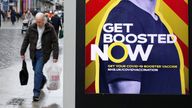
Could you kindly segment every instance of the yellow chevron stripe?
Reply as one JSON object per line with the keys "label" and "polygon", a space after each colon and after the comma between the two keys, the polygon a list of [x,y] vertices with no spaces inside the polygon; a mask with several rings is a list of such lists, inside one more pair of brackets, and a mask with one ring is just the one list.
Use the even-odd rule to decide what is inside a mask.
{"label": "yellow chevron stripe", "polygon": [[184,0],[185,1],[188,5],[188,0]]}
{"label": "yellow chevron stripe", "polygon": [[86,25],[86,38],[85,45],[87,45],[93,38],[94,40],[94,38],[96,35],[98,27],[102,19],[102,18],[104,15],[106,11],[113,2],[117,0],[111,0],[101,11],[100,9],[100,13],[99,11],[96,16],[94,16],[92,20],[87,24]]}
{"label": "yellow chevron stripe", "polygon": [[179,36],[180,39],[184,42],[187,47],[188,45],[188,25],[184,23],[184,21],[178,16],[173,11],[166,3],[162,2],[161,1],[159,11],[161,12],[163,16],[166,21],[171,27],[174,33],[178,36]]}
{"label": "yellow chevron stripe", "polygon": [[95,62],[91,62],[86,68],[86,69],[85,73],[86,71],[85,75],[85,89],[87,89],[95,80],[95,69],[96,71],[95,66]]}
{"label": "yellow chevron stripe", "polygon": [[[99,24],[99,25],[96,38],[96,44],[98,45],[99,44],[100,36],[102,29],[103,26],[105,22],[106,21],[109,14],[113,8],[117,5],[119,5],[117,4],[121,1],[119,0],[114,0],[114,1],[106,11],[104,16],[103,16],[102,20]],[[96,58],[95,62],[96,61],[95,65],[96,63],[96,70],[95,85],[95,90],[97,94],[100,92],[99,85],[99,74],[100,76],[99,71],[99,67],[100,69],[99,64],[99,57],[97,54]]]}
{"label": "yellow chevron stripe", "polygon": [[[171,27],[174,33],[176,33],[177,37],[178,35],[180,39],[184,42],[187,47],[188,45],[188,25],[174,13],[171,9],[172,8],[167,7],[169,6],[167,5],[163,2],[161,2],[159,11],[161,12],[164,17]],[[189,89],[189,71],[187,67],[185,66],[184,68],[184,72],[185,86],[186,89]]]}
{"label": "yellow chevron stripe", "polygon": [[185,65],[184,69],[185,75],[185,85],[186,83],[185,87],[189,90],[189,70]]}

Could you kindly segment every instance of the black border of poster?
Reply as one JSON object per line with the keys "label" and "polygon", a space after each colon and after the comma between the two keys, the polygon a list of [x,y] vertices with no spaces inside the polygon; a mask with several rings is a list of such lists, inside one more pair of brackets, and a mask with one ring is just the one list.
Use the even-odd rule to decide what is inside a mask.
{"label": "black border of poster", "polygon": [[188,11],[189,10],[188,12],[189,16],[189,91],[190,95],[192,95],[192,72],[191,74],[192,67],[192,55],[191,57],[192,53],[192,36],[191,38],[192,34],[192,27],[191,29],[192,25],[192,20],[191,21],[190,19],[192,19],[192,2],[191,0],[188,0],[189,7]]}
{"label": "black border of poster", "polygon": [[[190,95],[130,95],[121,94],[117,95],[103,94],[85,94],[85,89],[84,91],[85,83],[85,33],[85,0],[76,0],[76,98],[75,102],[76,108],[131,108],[144,107],[142,108],[151,107],[165,107],[170,106],[172,107],[176,105],[179,107],[178,104],[182,107],[189,105],[192,96]],[[192,56],[191,57],[190,55],[192,55],[192,29],[191,28],[192,24],[192,20],[189,20],[189,67],[189,71],[191,71],[192,69]],[[192,1],[190,0],[188,1],[189,7],[189,19],[191,19],[192,17],[192,11],[191,9],[192,5]],[[192,74],[189,72],[190,80],[189,85],[190,83],[190,91],[189,89],[190,94],[192,93]]]}

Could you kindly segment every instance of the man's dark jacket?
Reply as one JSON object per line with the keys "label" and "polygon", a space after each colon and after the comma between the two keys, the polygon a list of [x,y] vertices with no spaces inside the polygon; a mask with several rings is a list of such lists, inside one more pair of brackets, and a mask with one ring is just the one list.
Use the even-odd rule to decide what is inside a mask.
{"label": "man's dark jacket", "polygon": [[[58,59],[59,49],[58,45],[58,41],[55,30],[54,29],[52,25],[48,23],[45,24],[45,29],[43,33],[41,41],[42,45],[43,57],[44,63],[45,63],[49,60],[51,52],[53,51],[53,59]],[[23,55],[24,55],[29,44],[30,44],[29,50],[30,52],[30,58],[31,58],[33,62],[35,58],[36,44],[37,46],[38,37],[38,33],[37,26],[35,23],[31,25],[28,30],[24,39],[21,49],[20,54]]]}

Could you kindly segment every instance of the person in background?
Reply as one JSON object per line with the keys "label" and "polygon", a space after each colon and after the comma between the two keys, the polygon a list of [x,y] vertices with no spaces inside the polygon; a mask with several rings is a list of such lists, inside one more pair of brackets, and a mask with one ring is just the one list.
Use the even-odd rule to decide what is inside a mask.
{"label": "person in background", "polygon": [[21,11],[19,13],[21,19],[23,15],[23,12]]}
{"label": "person in background", "polygon": [[38,10],[36,8],[33,13],[34,17],[38,12]]}
{"label": "person in background", "polygon": [[30,10],[28,10],[25,16],[25,20],[26,18],[28,20],[30,25],[31,25],[33,20],[33,16]]}
{"label": "person in background", "polygon": [[11,19],[12,25],[14,25],[16,20],[16,13],[14,9],[12,9],[10,15],[11,15]]}
{"label": "person in background", "polygon": [[0,28],[1,26],[1,17],[3,13],[1,9],[0,10]]}
{"label": "person in background", "polygon": [[1,10],[1,14],[3,18],[3,21],[5,21],[5,12]]}
{"label": "person in background", "polygon": [[50,21],[53,16],[54,16],[53,11],[51,11],[48,13],[48,17]]}
{"label": "person in background", "polygon": [[22,14],[22,18],[21,16],[22,20],[24,20],[26,15],[26,11],[23,11]]}
{"label": "person in background", "polygon": [[18,12],[16,12],[17,23],[19,21],[20,17],[20,13]]}
{"label": "person in background", "polygon": [[45,17],[47,21],[47,22],[51,23],[51,20],[49,20],[48,13],[45,13]]}
{"label": "person in background", "polygon": [[62,30],[61,20],[60,17],[59,17],[57,12],[55,12],[53,17],[51,18],[51,22],[54,27],[58,37],[59,32],[59,28],[60,26]]}
{"label": "person in background", "polygon": [[7,19],[7,11],[4,12],[5,22]]}
{"label": "person in background", "polygon": [[11,11],[9,9],[7,12],[7,19],[10,20],[11,16]]}
{"label": "person in background", "polygon": [[40,99],[41,91],[43,88],[46,82],[47,81],[45,76],[43,75],[43,71],[44,65],[50,58],[52,51],[53,53],[53,63],[56,63],[58,60],[59,53],[58,40],[53,26],[49,23],[47,23],[45,19],[45,15],[42,13],[37,13],[35,17],[35,23],[32,24],[29,28],[23,41],[20,52],[21,57],[24,61],[25,57],[25,54],[28,47],[29,45],[30,47],[29,49],[30,53],[30,57],[32,61],[33,69],[35,73],[34,78],[33,101],[39,101]]}

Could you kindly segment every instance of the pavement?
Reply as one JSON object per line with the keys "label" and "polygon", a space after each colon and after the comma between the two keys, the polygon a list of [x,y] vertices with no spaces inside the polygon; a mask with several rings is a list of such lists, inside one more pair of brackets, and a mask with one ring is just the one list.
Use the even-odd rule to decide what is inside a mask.
{"label": "pavement", "polygon": [[12,25],[11,21],[2,21],[1,24],[1,28],[0,29],[21,29],[22,25],[22,20],[17,21],[19,22],[15,22],[15,25]]}
{"label": "pavement", "polygon": [[[28,51],[27,50],[26,57],[27,66],[29,74],[29,78],[28,85],[24,86],[21,86],[19,80],[19,71],[21,70],[22,62],[22,61],[19,54],[20,48],[24,37],[25,36],[21,34],[21,31],[22,21],[20,21],[14,25],[11,24],[11,22],[2,22],[2,26],[0,29],[0,60],[0,108],[63,108],[63,82],[62,84],[63,78],[63,68],[60,77],[60,87],[58,90],[52,91],[48,90],[46,85],[43,89],[41,99],[39,102],[32,102],[33,91],[34,73],[32,69],[32,66]],[[60,54],[58,64],[59,66],[63,67],[63,39],[59,39]],[[45,63],[44,74],[47,75],[46,73],[48,66],[52,63],[51,58],[46,65]]]}

